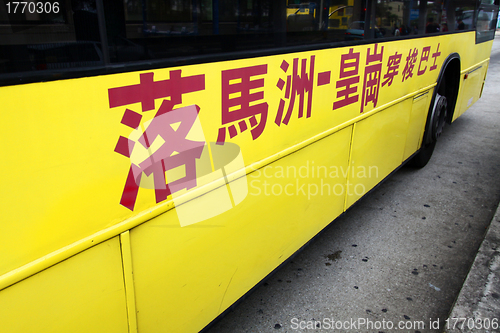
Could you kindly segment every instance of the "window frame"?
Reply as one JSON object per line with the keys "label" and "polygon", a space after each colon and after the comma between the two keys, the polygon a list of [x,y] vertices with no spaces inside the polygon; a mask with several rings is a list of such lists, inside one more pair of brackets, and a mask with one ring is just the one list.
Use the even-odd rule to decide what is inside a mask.
{"label": "window frame", "polygon": [[[495,38],[495,33],[498,20],[499,4],[499,0],[495,0],[493,4],[483,4],[483,1],[477,1],[477,5],[474,17],[474,23],[476,32],[475,37],[476,44],[487,42]],[[480,36],[481,32],[479,29],[480,28],[478,23],[479,21],[479,16],[482,10],[485,10],[493,12],[493,19],[489,22],[495,22],[494,27],[487,30],[482,30],[485,31],[492,32],[490,38],[488,35]]]}

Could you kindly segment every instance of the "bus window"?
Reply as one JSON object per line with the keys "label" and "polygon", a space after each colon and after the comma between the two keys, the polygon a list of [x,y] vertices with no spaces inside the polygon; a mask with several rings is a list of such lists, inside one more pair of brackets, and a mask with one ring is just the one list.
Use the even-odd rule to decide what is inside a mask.
{"label": "bus window", "polygon": [[467,0],[463,1],[455,0],[451,0],[445,1],[437,0],[435,1],[412,1],[408,2],[390,1],[385,1],[377,2],[375,11],[376,19],[376,28],[379,34],[375,33],[375,37],[381,34],[385,37],[392,37],[396,38],[402,36],[444,33],[459,30],[469,30],[474,28],[473,22],[475,5],[474,0]]}
{"label": "bus window", "polygon": [[76,0],[45,2],[45,14],[30,14],[29,10],[23,13],[10,7],[10,2],[0,0],[0,73],[32,72],[93,67],[98,70],[109,64],[152,61],[185,61],[186,57],[228,54],[290,46],[299,47],[321,43],[354,43],[365,38],[365,19],[367,0],[336,0],[322,1],[283,0],[279,1],[263,0],[234,1],[228,0],[194,0],[190,1],[164,0]]}
{"label": "bus window", "polygon": [[[321,40],[335,42],[358,40],[364,39],[364,25],[366,9],[366,1],[362,0],[344,0],[313,2],[304,2],[289,0],[287,4],[287,38],[290,44],[296,43],[312,37],[316,40]],[[304,36],[298,40],[299,31],[321,31],[317,33],[310,34],[309,37]]]}
{"label": "bus window", "polygon": [[[140,45],[151,59],[160,59],[183,56],[212,54],[223,52],[236,52],[286,46],[301,46],[308,44],[327,42],[340,42],[364,39],[364,30],[359,27],[364,24],[364,18],[366,10],[366,0],[305,1],[297,0],[274,1],[268,0],[252,0],[241,2],[226,0],[197,0],[186,2],[170,0],[108,0],[107,4],[113,3],[115,7],[120,6],[124,8],[106,12],[106,24],[111,62],[122,62],[134,59],[123,53],[123,44]],[[110,20],[112,16],[124,15],[124,20],[115,19]]]}
{"label": "bus window", "polygon": [[[241,51],[247,49],[255,49],[273,46],[274,38],[272,33],[276,27],[284,32],[284,28],[280,29],[280,22],[271,19],[275,14],[277,7],[268,0],[253,0],[242,2],[237,2],[226,0],[177,1],[173,0],[111,0],[115,5],[125,7],[113,13],[123,12],[124,20],[115,22],[118,26],[113,29],[117,32],[121,31],[125,33],[113,39],[110,43],[120,44],[127,43],[141,46],[147,53],[150,59],[160,59],[191,55],[199,55],[222,52]],[[122,56],[117,48],[113,45],[110,49],[111,62],[121,62],[130,60]],[[113,25],[106,16],[107,30]]]}
{"label": "bus window", "polygon": [[475,2],[468,0],[464,1],[454,0],[449,0],[444,5],[439,17],[440,32],[450,32],[462,30],[470,30],[474,28],[473,19],[475,8]]}
{"label": "bus window", "polygon": [[424,8],[420,8],[421,17],[425,17],[425,27],[424,34],[432,34],[442,32],[442,30],[448,31],[447,22],[443,19],[442,2],[438,0],[439,1],[427,1],[427,6],[422,6],[426,2],[421,0],[420,5]]}
{"label": "bus window", "polygon": [[477,14],[476,37],[476,43],[487,41],[493,39],[495,34],[497,19],[497,7],[493,5],[487,4],[482,3],[479,9]]}
{"label": "bus window", "polygon": [[410,1],[382,1],[375,4],[375,38],[381,35],[384,37],[394,37],[423,34],[425,25],[421,21],[422,13],[420,9],[423,3],[427,4],[426,2]]}
{"label": "bus window", "polygon": [[311,31],[318,30],[319,26],[318,27],[319,22],[316,22],[318,15],[318,10],[316,2],[298,3],[295,1],[288,1],[287,10],[287,31]]}
{"label": "bus window", "polygon": [[99,30],[95,1],[84,1],[83,0],[39,2],[45,6],[41,10],[35,6],[35,2],[20,3],[17,7],[15,2],[11,2],[0,0],[0,73],[6,73],[30,71],[39,71],[51,69],[72,68],[95,66],[103,64]]}

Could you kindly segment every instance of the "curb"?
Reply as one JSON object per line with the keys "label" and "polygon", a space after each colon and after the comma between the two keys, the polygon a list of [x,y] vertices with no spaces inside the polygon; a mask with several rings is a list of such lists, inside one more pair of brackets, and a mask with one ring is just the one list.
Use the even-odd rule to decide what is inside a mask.
{"label": "curb", "polygon": [[457,299],[450,313],[449,317],[448,324],[445,323],[444,332],[450,333],[475,332],[496,332],[500,331],[500,207],[499,205],[491,222],[471,268],[464,283]]}

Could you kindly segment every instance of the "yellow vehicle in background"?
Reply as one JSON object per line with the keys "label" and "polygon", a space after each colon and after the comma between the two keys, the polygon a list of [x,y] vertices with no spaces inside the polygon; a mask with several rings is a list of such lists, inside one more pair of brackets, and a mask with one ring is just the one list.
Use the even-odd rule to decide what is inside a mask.
{"label": "yellow vehicle in background", "polygon": [[351,23],[351,19],[353,11],[354,0],[347,0],[347,4],[340,4],[329,7],[328,20],[328,29],[348,29],[349,23]]}
{"label": "yellow vehicle in background", "polygon": [[337,4],[329,4],[331,1],[322,1],[319,3],[314,2],[298,3],[295,1],[288,1],[287,6],[287,21],[288,31],[306,31],[328,29],[348,29],[349,24],[352,22],[354,0],[344,0],[346,1],[341,1]]}

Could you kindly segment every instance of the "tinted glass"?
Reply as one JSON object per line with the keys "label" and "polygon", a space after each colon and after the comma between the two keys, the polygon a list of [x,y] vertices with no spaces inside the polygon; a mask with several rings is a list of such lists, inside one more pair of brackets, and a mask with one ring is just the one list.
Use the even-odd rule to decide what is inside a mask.
{"label": "tinted glass", "polygon": [[[122,53],[135,47],[144,51],[143,57],[153,59],[224,52],[234,52],[266,48],[309,44],[325,42],[339,42],[363,39],[364,30],[359,28],[363,23],[366,10],[365,0],[323,0],[304,2],[293,0],[284,1],[256,0],[235,1],[231,0],[193,0],[189,1],[169,0],[125,0],[125,2],[116,1],[116,6],[123,4],[124,21],[116,20],[112,24],[108,19],[111,13],[106,13],[107,27],[110,47],[110,56],[112,63],[133,60],[130,52]],[[116,8],[112,13],[119,13],[120,9]]]}
{"label": "tinted glass", "polygon": [[75,1],[15,2],[0,0],[0,73],[7,73],[27,71],[41,71],[49,69],[55,69],[98,66],[103,64],[102,54],[95,1]]}
{"label": "tinted glass", "polygon": [[478,11],[477,18],[476,39],[476,43],[478,43],[493,39],[495,34],[497,19],[498,6],[486,5],[482,5]]}
{"label": "tinted glass", "polygon": [[475,0],[416,1],[412,0],[408,1],[399,1],[377,0],[376,9],[376,22],[377,36],[392,37],[397,38],[401,36],[434,34],[462,30],[469,30],[474,28],[474,16]]}
{"label": "tinted glass", "polygon": [[479,12],[475,10],[475,0],[438,0],[430,1],[408,0],[401,1],[375,0],[373,8],[367,8],[367,0],[317,0],[308,2],[296,0],[73,0],[38,2],[45,5],[40,9],[37,2],[26,2],[26,8],[13,7],[14,2],[0,0],[0,73],[37,72],[94,67],[101,67],[108,63],[127,63],[168,59],[179,61],[194,56],[225,55],[229,52],[245,52],[265,49],[326,43],[333,45],[350,44],[357,40],[367,40],[367,12],[372,14],[370,36],[374,38],[412,36],[473,29],[478,21],[478,41],[485,40],[492,37],[492,23],[496,16],[494,5],[484,4]]}

